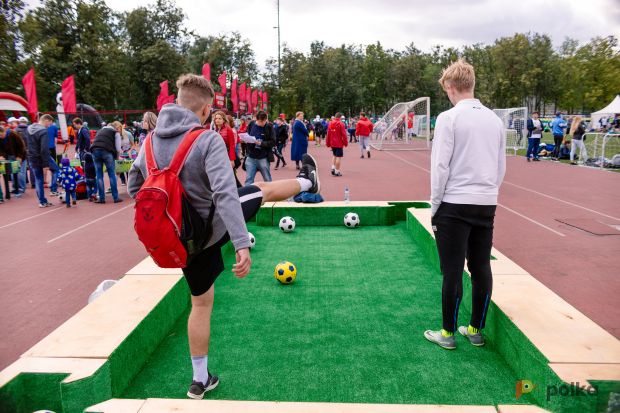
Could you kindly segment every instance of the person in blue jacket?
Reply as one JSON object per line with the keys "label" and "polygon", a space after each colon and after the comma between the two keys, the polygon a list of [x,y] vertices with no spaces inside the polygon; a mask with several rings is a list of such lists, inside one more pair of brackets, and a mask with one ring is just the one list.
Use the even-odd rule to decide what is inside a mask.
{"label": "person in blue jacket", "polygon": [[562,112],[557,110],[556,114],[556,118],[551,123],[552,128],[552,132],[554,137],[555,148],[553,153],[553,157],[552,157],[554,161],[558,161],[560,148],[563,140],[564,140],[565,129],[567,125],[562,116]]}
{"label": "person in blue jacket", "polygon": [[303,123],[304,116],[303,112],[300,111],[296,113],[296,119],[293,125],[293,131],[291,151],[291,160],[296,162],[296,170],[300,170],[299,162],[302,160],[302,156],[307,153],[309,133]]}

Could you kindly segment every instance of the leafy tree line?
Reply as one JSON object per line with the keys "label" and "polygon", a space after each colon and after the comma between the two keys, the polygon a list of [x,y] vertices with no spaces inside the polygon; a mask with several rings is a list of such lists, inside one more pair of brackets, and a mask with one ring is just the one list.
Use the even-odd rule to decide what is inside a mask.
{"label": "leafy tree line", "polygon": [[90,104],[100,110],[154,108],[161,81],[169,79],[170,93],[176,93],[175,80],[184,72],[200,73],[204,63],[210,62],[213,87],[219,89],[217,78],[225,69],[230,83],[233,77],[268,92],[271,115],[281,111],[289,117],[301,109],[311,116],[330,116],[339,111],[349,115],[364,110],[373,114],[382,114],[395,103],[427,96],[431,98],[431,115],[435,115],[451,106],[438,81],[442,69],[458,57],[463,57],[475,67],[477,77],[476,94],[485,104],[493,108],[527,106],[531,109],[561,109],[571,112],[588,112],[602,108],[620,92],[620,51],[615,37],[598,37],[583,45],[567,37],[559,49],[554,49],[549,35],[525,33],[499,39],[491,45],[476,44],[458,49],[437,46],[424,53],[412,43],[401,51],[385,48],[382,44],[329,46],[317,41],[311,43],[309,52],[298,51],[284,44],[279,71],[277,58],[267,59],[264,73],[259,72],[251,43],[237,32],[201,37],[183,27],[188,15],[171,0],[156,0],[155,4],[121,13],[111,10],[103,0],[44,0],[38,8],[26,11],[22,0],[4,0],[0,20],[0,91],[15,91],[23,96],[22,77],[30,67],[35,67],[39,107],[43,111],[54,110],[56,94],[66,76],[75,75],[77,101]]}

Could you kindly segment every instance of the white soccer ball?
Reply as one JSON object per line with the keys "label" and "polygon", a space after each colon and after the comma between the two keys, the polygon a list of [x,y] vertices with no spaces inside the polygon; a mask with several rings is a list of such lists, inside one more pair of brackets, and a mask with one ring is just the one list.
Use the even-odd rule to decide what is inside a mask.
{"label": "white soccer ball", "polygon": [[249,238],[250,244],[251,244],[249,248],[250,250],[254,248],[255,244],[255,238],[253,234],[251,233],[247,233],[249,234]]}
{"label": "white soccer ball", "polygon": [[346,227],[351,228],[355,228],[359,226],[360,225],[360,221],[359,216],[355,213],[347,213],[344,218],[344,223]]}
{"label": "white soccer ball", "polygon": [[61,203],[65,202],[66,193],[64,192],[60,192],[58,198]]}
{"label": "white soccer ball", "polygon": [[280,220],[279,226],[282,231],[286,233],[289,233],[294,231],[295,227],[295,222],[293,218],[291,217],[285,217]]}

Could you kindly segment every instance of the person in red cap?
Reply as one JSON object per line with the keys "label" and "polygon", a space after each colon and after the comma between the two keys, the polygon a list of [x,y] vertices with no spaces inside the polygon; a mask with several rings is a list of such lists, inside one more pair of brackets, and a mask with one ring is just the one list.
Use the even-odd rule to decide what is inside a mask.
{"label": "person in red cap", "polygon": [[332,175],[337,176],[342,176],[340,170],[341,160],[343,156],[343,147],[348,146],[347,133],[345,125],[341,120],[342,115],[339,111],[335,116],[335,119],[329,123],[328,128],[326,142],[326,146],[332,149],[333,156],[332,161]]}

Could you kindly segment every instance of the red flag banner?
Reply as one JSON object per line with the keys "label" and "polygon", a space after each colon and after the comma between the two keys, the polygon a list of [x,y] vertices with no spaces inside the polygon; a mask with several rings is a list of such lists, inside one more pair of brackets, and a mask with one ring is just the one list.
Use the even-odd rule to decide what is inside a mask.
{"label": "red flag banner", "polygon": [[247,107],[246,102],[245,100],[239,100],[238,104],[239,106],[239,112],[245,113],[247,111]]}
{"label": "red flag banner", "polygon": [[220,84],[221,90],[224,95],[227,95],[226,78],[226,73],[224,70],[223,74],[218,77],[218,80]]}
{"label": "red flag banner", "polygon": [[266,104],[268,102],[267,93],[268,92],[264,92],[263,95],[263,100]]}
{"label": "red flag banner", "polygon": [[33,67],[23,78],[22,80],[27,98],[28,102],[28,106],[27,111],[30,114],[36,114],[38,111],[38,103],[36,89],[35,76],[35,72]]}
{"label": "red flag banner", "polygon": [[202,72],[203,76],[208,80],[211,81],[211,76],[210,63],[208,62],[203,65]]}
{"label": "red flag banner", "polygon": [[252,114],[252,107],[253,109],[252,100],[252,91],[250,86],[247,86],[246,91],[246,99],[248,107],[248,113]]}
{"label": "red flag banner", "polygon": [[258,90],[255,90],[252,95],[252,107],[255,112],[256,112],[255,108],[258,107]]}
{"label": "red flag banner", "polygon": [[63,105],[65,113],[77,113],[75,91],[75,86],[74,77],[75,76],[71,75],[63,82],[61,91],[62,93],[62,97]]}
{"label": "red flag banner", "polygon": [[225,109],[225,96],[224,94],[219,92],[215,92],[215,97],[213,107],[219,109]]}
{"label": "red flag banner", "polygon": [[[244,82],[239,88],[238,94],[240,103],[243,102],[245,103],[245,109],[243,110],[244,112],[247,108],[246,95],[246,83]],[[240,110],[241,112],[241,107]]]}
{"label": "red flag banner", "polygon": [[237,80],[236,78],[232,80],[231,89],[231,98],[233,106],[233,112],[236,113],[238,112],[238,103],[237,84]]}
{"label": "red flag banner", "polygon": [[[168,80],[163,81],[165,82],[160,83],[161,90],[159,95],[157,99],[157,111],[161,110],[162,106],[165,104],[169,103],[170,98],[168,90]],[[173,100],[174,100],[174,96],[172,95]]]}

